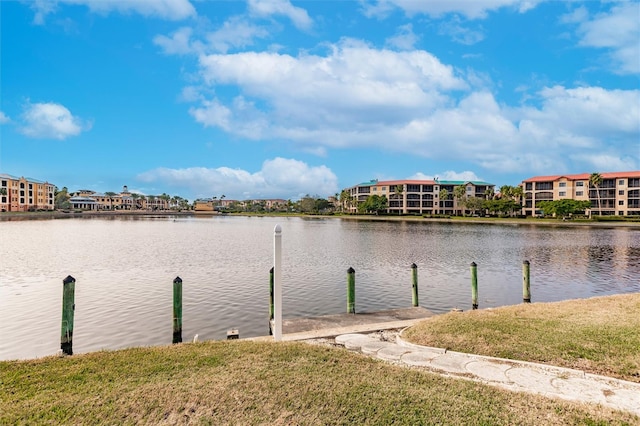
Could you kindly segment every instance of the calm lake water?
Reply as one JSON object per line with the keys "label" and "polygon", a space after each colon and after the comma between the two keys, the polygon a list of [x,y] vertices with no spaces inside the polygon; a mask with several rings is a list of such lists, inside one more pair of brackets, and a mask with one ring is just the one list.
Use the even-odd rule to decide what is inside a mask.
{"label": "calm lake water", "polygon": [[241,338],[268,334],[269,271],[273,261],[273,233],[276,223],[283,228],[283,317],[288,318],[342,313],[346,311],[346,270],[352,266],[356,271],[356,312],[363,312],[411,306],[411,262],[418,264],[420,305],[440,314],[454,308],[471,309],[470,262],[478,263],[479,305],[483,308],[521,303],[522,297],[522,260],[531,261],[531,287],[533,303],[640,291],[640,230],[624,228],[609,229],[582,227],[404,222],[383,222],[331,219],[215,216],[146,218],[130,217],[0,222],[0,359],[32,358],[53,354],[59,349],[62,289],[62,281],[68,274],[76,278],[74,353],[135,346],[171,344],[172,336],[172,281],[177,275],[183,279],[183,340],[190,341],[196,333],[201,340],[225,339],[227,330],[238,327]]}

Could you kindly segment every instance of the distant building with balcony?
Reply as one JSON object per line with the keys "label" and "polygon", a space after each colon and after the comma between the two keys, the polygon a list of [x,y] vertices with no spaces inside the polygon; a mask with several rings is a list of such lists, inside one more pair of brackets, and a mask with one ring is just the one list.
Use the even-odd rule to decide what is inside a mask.
{"label": "distant building with balcony", "polygon": [[54,205],[55,185],[35,179],[22,177],[18,177],[7,174],[0,174],[0,211],[5,212],[30,211],[41,210],[54,210]]}
{"label": "distant building with balcony", "polygon": [[[437,180],[404,180],[382,181],[374,180],[356,185],[345,189],[350,197],[349,203],[345,207],[345,211],[352,213],[358,212],[358,206],[366,200],[371,195],[385,196],[388,201],[388,214],[455,214],[462,213],[465,209],[454,196],[454,188],[460,186],[464,187],[464,198],[475,197],[485,199],[495,191],[495,185],[481,181],[467,181]],[[447,195],[444,199],[440,199],[441,190],[447,190]]]}
{"label": "distant building with balcony", "polygon": [[541,202],[568,199],[591,202],[591,209],[587,213],[594,215],[610,215],[627,216],[640,215],[640,171],[631,171],[629,172],[615,172],[599,173],[603,181],[596,187],[590,184],[590,173],[566,175],[538,176],[524,180],[520,185],[523,189],[523,214],[527,216],[535,216],[543,214],[539,207]]}
{"label": "distant building with balcony", "polygon": [[[71,194],[70,202],[73,209],[88,210],[137,210],[141,209],[148,210],[169,210],[171,201],[161,196],[144,196],[140,194],[129,192],[126,184],[120,194],[110,193],[111,195],[84,189],[79,190]],[[87,198],[94,199],[94,203],[88,202]]]}

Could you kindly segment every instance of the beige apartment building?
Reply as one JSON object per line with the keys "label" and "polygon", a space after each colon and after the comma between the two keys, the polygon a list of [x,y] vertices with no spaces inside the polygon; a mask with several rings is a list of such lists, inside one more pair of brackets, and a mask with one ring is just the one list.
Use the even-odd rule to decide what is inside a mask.
{"label": "beige apartment building", "polygon": [[567,199],[591,202],[591,209],[587,213],[594,215],[612,215],[625,216],[640,215],[640,171],[631,171],[629,172],[615,172],[599,173],[603,181],[596,187],[590,184],[590,173],[567,175],[537,176],[524,180],[520,185],[523,189],[523,214],[527,216],[535,216],[541,214],[539,207],[540,202]]}
{"label": "beige apartment building", "polygon": [[[461,214],[465,208],[459,204],[457,199],[453,196],[455,187],[462,185],[465,189],[465,198],[472,197],[487,199],[495,191],[495,185],[486,182],[478,181],[422,180],[403,180],[383,181],[373,180],[345,189],[350,197],[344,209],[351,213],[357,213],[359,204],[363,203],[371,195],[385,196],[388,201],[388,214]],[[445,199],[440,199],[440,193],[446,189],[446,195]]]}
{"label": "beige apartment building", "polygon": [[168,200],[160,196],[143,196],[139,194],[129,192],[127,186],[124,186],[122,191],[118,194],[110,195],[100,193],[90,190],[79,190],[73,193],[70,199],[71,208],[82,210],[137,210],[141,209],[146,210],[169,210],[171,206],[170,199]]}
{"label": "beige apartment building", "polygon": [[47,210],[54,210],[54,205],[55,185],[30,178],[18,177],[7,174],[0,174],[0,212]]}

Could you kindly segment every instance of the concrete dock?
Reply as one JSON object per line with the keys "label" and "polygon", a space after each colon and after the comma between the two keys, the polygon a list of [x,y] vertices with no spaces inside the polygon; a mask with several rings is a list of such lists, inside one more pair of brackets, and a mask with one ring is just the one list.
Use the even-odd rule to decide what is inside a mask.
{"label": "concrete dock", "polygon": [[[282,328],[283,336],[282,340],[286,341],[301,340],[335,336],[348,333],[363,333],[381,330],[398,329],[410,326],[424,319],[434,316],[434,313],[421,307],[411,307],[381,311],[350,314],[340,314],[323,316],[288,319],[283,319]],[[251,340],[272,340],[273,336],[263,336]]]}

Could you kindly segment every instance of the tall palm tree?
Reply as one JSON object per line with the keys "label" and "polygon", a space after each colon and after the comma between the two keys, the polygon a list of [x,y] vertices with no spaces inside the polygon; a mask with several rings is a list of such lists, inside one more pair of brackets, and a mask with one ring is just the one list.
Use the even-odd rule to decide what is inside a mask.
{"label": "tall palm tree", "polygon": [[440,190],[439,195],[441,207],[441,212],[444,213],[445,204],[445,200],[449,197],[449,192],[448,190],[443,188],[443,189]]}
{"label": "tall palm tree", "polygon": [[117,193],[110,191],[108,191],[104,193],[109,199],[109,210],[113,210],[113,196],[117,195],[115,194]]}
{"label": "tall palm tree", "polygon": [[[404,186],[401,184],[399,184],[395,186],[394,191],[395,196],[398,201],[402,198],[402,195],[404,191]],[[400,215],[404,208],[404,202],[402,208],[400,208],[400,202],[398,203],[399,209],[399,215]]]}
{"label": "tall palm tree", "polygon": [[487,188],[484,192],[485,197],[487,200],[492,199],[493,199],[495,193],[493,189],[491,188]]}
{"label": "tall palm tree", "polygon": [[590,175],[589,179],[589,183],[590,185],[595,187],[596,189],[597,200],[598,206],[598,215],[601,216],[601,203],[599,189],[599,185],[602,184],[603,179],[600,173],[596,172],[595,172]]}
{"label": "tall palm tree", "polygon": [[463,201],[464,197],[465,199],[466,193],[466,189],[464,185],[459,185],[454,187],[454,189],[453,194],[457,201],[458,206],[462,212],[463,216],[465,215],[465,210],[463,206],[462,207]]}

